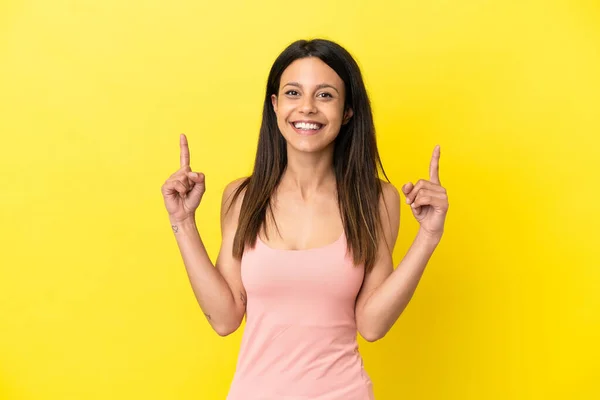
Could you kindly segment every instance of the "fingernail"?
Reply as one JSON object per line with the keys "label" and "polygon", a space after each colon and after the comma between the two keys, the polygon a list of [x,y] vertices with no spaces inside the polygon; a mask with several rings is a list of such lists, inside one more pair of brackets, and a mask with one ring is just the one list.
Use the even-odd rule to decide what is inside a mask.
{"label": "fingernail", "polygon": [[406,203],[409,204],[411,203],[409,198],[407,196],[406,201]]}
{"label": "fingernail", "polygon": [[199,177],[198,176],[198,174],[194,172],[190,172],[190,175],[195,178]]}

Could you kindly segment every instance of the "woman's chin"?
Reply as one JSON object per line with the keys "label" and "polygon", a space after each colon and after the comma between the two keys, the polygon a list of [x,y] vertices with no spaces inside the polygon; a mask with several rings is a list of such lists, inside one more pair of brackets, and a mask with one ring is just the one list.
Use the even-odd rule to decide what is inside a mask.
{"label": "woman's chin", "polygon": [[301,153],[318,153],[322,152],[327,148],[330,143],[325,143],[322,141],[313,141],[315,142],[304,140],[298,140],[300,141],[295,141],[291,143],[288,140],[288,150],[290,150]]}

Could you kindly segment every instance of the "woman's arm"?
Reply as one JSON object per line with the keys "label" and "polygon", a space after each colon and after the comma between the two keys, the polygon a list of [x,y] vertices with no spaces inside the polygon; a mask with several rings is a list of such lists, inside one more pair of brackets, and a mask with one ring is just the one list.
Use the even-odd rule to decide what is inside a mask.
{"label": "woman's arm", "polygon": [[243,195],[239,196],[234,206],[227,212],[232,193],[242,181],[241,179],[230,183],[224,190],[221,208],[221,220],[222,240],[220,252],[215,267],[209,257],[199,234],[194,217],[182,222],[172,223],[172,227],[195,297],[213,329],[221,336],[225,336],[234,332],[240,325],[246,310],[246,295],[241,281],[240,262],[232,257],[232,246],[237,224],[237,218]]}
{"label": "woman's arm", "polygon": [[440,239],[430,237],[420,230],[407,253],[396,269],[393,268],[392,252],[398,235],[400,212],[400,196],[396,188],[385,181],[380,205],[383,230],[380,241],[377,260],[372,271],[366,275],[356,303],[356,317],[359,333],[368,341],[374,341],[383,338],[399,317],[408,304],[414,293],[426,266]]}

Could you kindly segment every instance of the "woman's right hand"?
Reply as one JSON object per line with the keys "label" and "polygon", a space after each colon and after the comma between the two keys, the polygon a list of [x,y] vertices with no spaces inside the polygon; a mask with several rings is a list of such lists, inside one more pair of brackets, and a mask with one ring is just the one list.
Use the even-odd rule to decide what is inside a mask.
{"label": "woman's right hand", "polygon": [[205,190],[205,174],[192,172],[190,166],[190,155],[186,135],[180,134],[180,169],[173,174],[166,180],[161,189],[163,196],[165,205],[171,222],[179,222],[190,218],[194,218],[195,212],[199,205]]}

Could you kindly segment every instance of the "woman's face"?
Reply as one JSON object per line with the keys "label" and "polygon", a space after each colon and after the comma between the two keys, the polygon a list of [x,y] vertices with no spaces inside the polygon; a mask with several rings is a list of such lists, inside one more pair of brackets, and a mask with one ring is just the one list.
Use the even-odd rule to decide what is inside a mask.
{"label": "woman's face", "polygon": [[274,110],[276,114],[279,129],[290,146],[299,151],[308,152],[314,152],[322,150],[332,143],[339,133],[341,125],[347,123],[352,115],[352,110],[348,110],[344,114],[345,89],[343,81],[332,68],[317,57],[308,57],[294,61],[284,71],[281,77],[279,93],[271,97]]}

